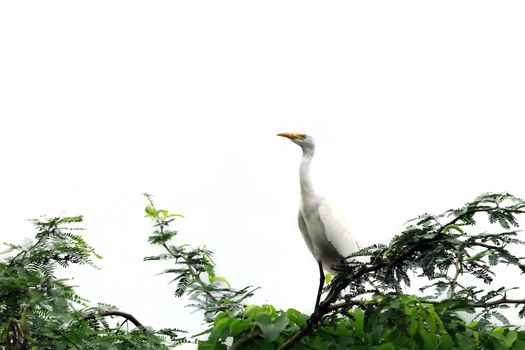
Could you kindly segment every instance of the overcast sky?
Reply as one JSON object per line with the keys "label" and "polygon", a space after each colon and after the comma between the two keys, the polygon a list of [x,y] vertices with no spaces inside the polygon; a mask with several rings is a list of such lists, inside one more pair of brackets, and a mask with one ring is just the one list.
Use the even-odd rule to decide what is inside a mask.
{"label": "overcast sky", "polygon": [[91,300],[114,304],[151,326],[199,330],[200,315],[189,316],[183,300],[176,299],[166,276],[154,276],[167,265],[142,261],[142,257],[159,252],[145,242],[152,228],[143,215],[143,192],[154,194],[158,206],[187,216],[174,224],[181,233],[176,242],[208,246],[215,254],[218,271],[237,287],[252,285],[262,287],[252,301],[311,312],[318,280],[317,267],[297,229],[296,216],[299,197],[298,172],[300,148],[275,133],[296,131],[313,135],[318,146],[314,161],[316,186],[334,200],[346,215],[361,245],[388,241],[407,220],[425,212],[437,213],[462,204],[487,191],[507,191],[525,198],[524,135],[525,97],[525,4],[521,1],[365,1],[301,1],[67,1],[1,2],[0,7],[0,68],[1,240],[17,242],[34,234],[26,220],[41,215],[85,215],[85,237],[104,257],[96,271],[87,267],[71,270],[80,294]]}

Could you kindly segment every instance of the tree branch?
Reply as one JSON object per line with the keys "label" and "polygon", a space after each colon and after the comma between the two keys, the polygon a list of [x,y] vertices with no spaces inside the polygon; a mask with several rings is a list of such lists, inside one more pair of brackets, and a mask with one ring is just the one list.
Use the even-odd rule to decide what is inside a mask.
{"label": "tree branch", "polygon": [[479,242],[474,242],[476,243],[471,244],[471,246],[478,246],[483,247],[488,249],[492,249],[498,251],[505,251],[505,250],[504,246],[496,246],[483,243]]}
{"label": "tree branch", "polygon": [[280,350],[285,350],[290,349],[302,339],[310,333],[317,324],[321,321],[322,317],[332,311],[331,304],[336,300],[339,293],[353,281],[370,272],[373,272],[385,267],[395,264],[405,259],[416,251],[416,247],[414,247],[398,258],[391,261],[382,261],[373,265],[360,269],[338,286],[330,290],[326,298],[322,301],[314,312],[310,316],[305,325],[302,326],[296,334],[289,339],[277,349]]}
{"label": "tree branch", "polygon": [[[484,206],[478,206],[466,211],[462,214],[456,217],[452,220],[446,224],[441,227],[446,228],[447,226],[455,224],[458,221],[469,215],[474,214],[478,212],[486,212],[489,210],[499,209],[509,213],[520,214],[524,214],[525,212],[524,210],[516,209],[512,209],[496,207],[486,205]],[[442,232],[442,230],[439,231]]]}
{"label": "tree branch", "polygon": [[[421,249],[419,244],[412,247],[405,252],[394,259],[385,261],[381,261],[373,265],[359,269],[356,273],[344,279],[339,285],[334,287],[320,304],[316,310],[311,314],[305,325],[300,328],[299,331],[280,347],[279,350],[285,350],[290,349],[302,339],[306,336],[311,333],[314,328],[321,320],[324,316],[330,312],[346,306],[350,306],[354,302],[348,302],[332,305],[341,291],[354,281],[366,274],[372,272],[397,264],[405,260]],[[453,219],[445,225],[440,225],[439,234],[443,234],[445,229],[463,219],[467,216],[480,212],[498,209],[497,207],[489,206],[478,206],[466,211]],[[504,298],[497,301],[468,305],[472,307],[485,307],[507,303],[523,303],[523,300],[513,300]],[[503,250],[503,247],[492,246],[482,243],[476,242],[476,245],[491,249]],[[525,211],[520,209],[509,209],[499,208],[507,212],[517,214],[523,214]],[[441,238],[435,238],[424,242],[426,245],[438,242]],[[461,268],[455,272],[459,275],[458,271],[461,272]]]}
{"label": "tree branch", "polygon": [[361,305],[369,301],[370,300],[348,300],[343,302],[334,304],[331,305],[327,308],[328,312],[336,311],[337,310],[347,308],[354,306]]}
{"label": "tree branch", "polygon": [[[290,349],[302,339],[312,332],[313,328],[317,325],[326,314],[336,309],[331,305],[337,298],[340,292],[344,289],[351,283],[366,274],[377,271],[383,268],[392,266],[406,260],[422,248],[420,244],[416,244],[406,251],[393,259],[380,261],[373,265],[361,268],[352,275],[344,279],[343,282],[331,289],[325,299],[320,303],[318,307],[310,316],[305,325],[300,328],[298,332],[277,349],[280,350],[285,350]],[[430,239],[424,242],[424,246],[437,242],[441,239],[439,238]],[[341,306],[343,304],[336,304],[337,306]]]}
{"label": "tree branch", "polygon": [[128,313],[123,312],[116,310],[99,310],[97,313],[98,315],[103,317],[112,316],[117,316],[122,317],[131,322],[138,328],[143,331],[146,331],[146,327],[140,322],[132,315]]}
{"label": "tree branch", "polygon": [[489,302],[482,303],[478,303],[466,304],[466,306],[476,308],[486,308],[492,306],[503,304],[525,304],[525,298],[523,299],[508,299],[504,296],[503,298]]}

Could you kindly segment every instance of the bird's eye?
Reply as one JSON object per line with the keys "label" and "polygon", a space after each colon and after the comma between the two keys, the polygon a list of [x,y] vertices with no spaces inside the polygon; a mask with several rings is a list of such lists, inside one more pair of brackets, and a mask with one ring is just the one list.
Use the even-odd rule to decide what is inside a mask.
{"label": "bird's eye", "polygon": [[299,138],[301,139],[305,139],[306,138],[306,134],[298,134]]}

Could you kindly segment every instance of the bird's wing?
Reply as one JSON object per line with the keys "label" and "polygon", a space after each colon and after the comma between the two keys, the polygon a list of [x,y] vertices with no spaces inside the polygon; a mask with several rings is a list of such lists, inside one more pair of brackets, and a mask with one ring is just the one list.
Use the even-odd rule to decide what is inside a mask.
{"label": "bird's wing", "polygon": [[350,231],[350,228],[343,215],[324,199],[319,207],[319,216],[325,228],[326,237],[328,240],[334,247],[341,256],[345,257],[358,250],[357,244]]}
{"label": "bird's wing", "polygon": [[307,227],[303,216],[301,212],[302,211],[299,211],[298,216],[298,224],[299,228],[304,240],[306,243],[310,251],[313,255],[313,247],[311,239],[308,233]]}

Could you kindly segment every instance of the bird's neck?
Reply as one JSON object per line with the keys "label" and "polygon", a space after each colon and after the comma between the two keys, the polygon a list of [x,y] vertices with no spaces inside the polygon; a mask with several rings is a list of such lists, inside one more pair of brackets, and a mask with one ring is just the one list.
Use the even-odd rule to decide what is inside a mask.
{"label": "bird's neck", "polygon": [[303,151],[303,156],[301,160],[300,169],[300,185],[302,194],[309,193],[313,192],[313,187],[310,174],[311,163],[314,155],[314,149],[304,148]]}

